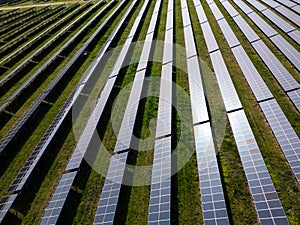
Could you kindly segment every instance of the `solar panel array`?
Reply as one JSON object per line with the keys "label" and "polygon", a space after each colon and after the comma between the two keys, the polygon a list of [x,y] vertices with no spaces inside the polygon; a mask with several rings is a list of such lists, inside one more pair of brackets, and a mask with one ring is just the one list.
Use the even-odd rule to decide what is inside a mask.
{"label": "solar panel array", "polygon": [[128,153],[129,152],[126,152],[111,156],[111,161],[108,169],[105,182],[102,191],[100,199],[94,220],[94,225],[99,224],[113,224],[114,219],[118,202],[120,192],[124,175]]}
{"label": "solar panel array", "polygon": [[151,185],[150,199],[148,221],[148,225],[160,224],[164,224],[166,225],[171,223],[171,137],[166,137],[161,139],[157,139],[155,142],[154,154]]}
{"label": "solar panel array", "polygon": [[9,210],[12,206],[13,205],[15,200],[16,200],[17,194],[12,195],[3,197],[0,201],[0,224],[5,221],[5,219],[9,212]]}
{"label": "solar panel array", "polygon": [[[257,9],[265,16],[275,25],[285,32],[288,35],[297,42],[297,40],[299,37],[295,39],[294,39],[293,35],[290,35],[290,31],[291,32],[297,29],[272,11],[268,9],[260,3],[255,0],[250,0],[252,1],[247,1],[254,6]],[[248,15],[259,28],[269,37],[273,35],[275,35],[275,31],[267,22],[263,20],[254,12]],[[281,9],[285,10],[286,8],[282,6],[276,2],[272,0],[264,0],[266,4],[267,4],[277,11]],[[293,12],[288,9],[286,9],[296,15],[293,16],[300,17]],[[245,5],[243,2],[240,4]]]}
{"label": "solar panel array", "polygon": [[278,142],[291,168],[299,184],[300,184],[300,140],[293,128],[284,114],[277,102],[273,99],[259,104]]}
{"label": "solar panel array", "polygon": [[[261,39],[257,35],[251,27],[247,23],[242,17],[241,15],[235,15],[233,19],[246,37],[248,39],[252,46],[265,64],[278,82],[281,86],[285,92],[291,91],[300,87],[299,84],[292,76],[288,71],[281,63]],[[239,0],[234,0],[235,4],[242,9],[249,6]],[[224,0],[221,5],[228,5],[224,8],[227,10],[229,2]],[[296,57],[292,54],[287,51],[285,53],[286,55],[290,54],[289,58]],[[285,46],[280,48],[287,48],[290,52],[294,52],[289,48],[289,44]],[[292,102],[296,101],[296,99],[292,99],[290,98]],[[277,40],[278,35],[273,37]],[[299,62],[298,65],[299,67]]]}
{"label": "solar panel array", "polygon": [[[225,200],[222,186],[220,176],[213,139],[205,97],[203,87],[203,83],[201,77],[201,73],[200,66],[196,50],[195,51],[196,56],[191,58],[187,58],[187,67],[189,82],[192,113],[194,128],[194,135],[196,146],[198,172],[200,187],[202,209],[204,224],[229,224]],[[194,4],[200,16],[199,19],[201,23],[201,18],[206,19],[202,6],[198,0],[194,0]],[[185,37],[185,43],[192,41],[190,44],[195,45],[195,40],[192,35],[189,39]],[[184,30],[188,36],[191,32],[186,32],[186,29],[190,29],[192,32],[192,27],[190,26]],[[190,13],[187,11],[182,11],[182,13]],[[206,22],[201,24],[202,25],[209,24]],[[189,21],[191,17],[188,15]]]}
{"label": "solar panel array", "polygon": [[77,171],[69,173],[65,174],[64,173],[61,177],[58,184],[55,189],[50,199],[41,219],[39,224],[44,225],[49,224],[57,224],[63,208],[67,199],[74,181],[77,173]]}
{"label": "solar panel array", "polygon": [[243,109],[235,112],[229,113],[228,116],[237,146],[244,169],[255,207],[261,224],[280,224],[282,225],[289,224],[282,206],[262,156],[246,116]]}
{"label": "solar panel array", "polygon": [[[220,66],[222,63],[216,63],[217,59],[214,59],[214,54],[218,53],[217,57],[221,58],[222,56],[219,50],[210,54],[218,81],[218,84],[220,88],[232,129],[244,169],[256,209],[261,224],[289,224],[269,174],[259,149],[246,116],[243,109],[238,108],[230,112],[226,106],[226,99],[222,91],[224,81],[218,79],[217,71],[222,69],[223,71],[227,69],[223,60],[224,65]],[[234,87],[232,93],[236,93]],[[238,49],[239,46],[232,49]],[[223,61],[218,59],[219,62]],[[239,103],[238,96],[237,99]]]}

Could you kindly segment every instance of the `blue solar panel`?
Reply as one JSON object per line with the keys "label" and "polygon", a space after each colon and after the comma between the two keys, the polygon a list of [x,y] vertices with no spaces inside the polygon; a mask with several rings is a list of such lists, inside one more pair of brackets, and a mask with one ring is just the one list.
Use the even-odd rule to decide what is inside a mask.
{"label": "blue solar panel", "polygon": [[201,5],[199,0],[194,0],[194,4],[196,7],[196,12],[200,23],[203,23],[207,21],[207,18],[203,9],[202,5]]}
{"label": "blue solar panel", "polygon": [[227,112],[234,110],[236,110],[242,108],[242,106],[230,76],[226,66],[224,60],[220,51],[217,51],[210,54],[211,59],[213,66],[217,79],[225,106]]}
{"label": "blue solar panel", "polygon": [[269,24],[260,17],[257,13],[254,12],[248,15],[248,17],[253,21],[255,25],[259,27],[264,34],[268,37],[269,37],[273,36],[277,34],[277,31],[272,28]]}
{"label": "blue solar panel", "polygon": [[8,215],[9,211],[9,210],[12,206],[13,205],[15,200],[18,195],[16,194],[12,195],[3,197],[0,201],[0,223],[1,225],[3,221],[4,222],[5,217]]}
{"label": "blue solar panel", "polygon": [[262,12],[272,23],[278,27],[283,31],[286,33],[291,32],[289,31],[295,30],[295,27],[294,27],[284,20],[279,16],[270,10],[268,9]]}
{"label": "blue solar panel", "polygon": [[120,193],[124,174],[127,160],[128,152],[127,152],[111,156],[111,161],[108,170],[105,182],[102,191],[100,199],[94,220],[94,225],[103,224],[113,224]]}
{"label": "blue solar panel", "polygon": [[289,9],[284,6],[280,6],[276,8],[276,12],[277,11],[285,17],[296,25],[299,26],[300,22],[300,16],[296,13]]}
{"label": "blue solar panel", "polygon": [[272,73],[276,79],[285,91],[288,91],[294,89],[299,88],[300,86],[298,83],[281,63],[274,55],[268,47],[260,40],[258,41],[253,43],[252,45],[258,54]]}
{"label": "blue solar panel", "polygon": [[259,219],[261,224],[278,224],[287,225],[289,224],[282,206],[264,161],[259,148],[257,144],[246,116],[243,109],[229,114],[228,115],[230,123],[237,146],[246,176],[250,190],[257,213]]}
{"label": "blue solar panel", "polygon": [[218,24],[221,29],[224,36],[229,45],[230,49],[231,48],[235,46],[240,45],[240,42],[239,42],[231,28],[225,19],[222,19],[218,21]]}
{"label": "blue solar panel", "polygon": [[160,84],[159,106],[158,107],[157,125],[156,128],[156,137],[162,137],[171,134],[172,122],[172,63],[170,63],[162,66],[162,70]]}
{"label": "blue solar panel", "polygon": [[296,31],[293,31],[287,34],[298,44],[300,44],[300,31],[298,30],[294,30]]}
{"label": "blue solar panel", "polygon": [[293,172],[299,184],[300,184],[300,140],[296,133],[281,109],[275,99],[268,101],[260,103],[260,106],[280,146]]}
{"label": "blue solar panel", "polygon": [[275,45],[289,60],[297,69],[299,72],[300,70],[300,55],[299,51],[298,51],[281,36],[279,35],[277,35],[273,37],[272,36],[271,40]]}
{"label": "blue solar panel", "polygon": [[154,154],[152,174],[151,188],[150,197],[149,211],[148,220],[148,224],[170,224],[171,220],[171,137],[167,137],[162,139],[157,139],[155,142]]}
{"label": "blue solar panel", "polygon": [[56,187],[54,192],[51,197],[42,217],[39,223],[39,224],[44,225],[49,224],[56,224],[58,221],[61,214],[63,208],[67,199],[74,181],[77,173],[77,171],[69,173],[65,174],[64,173],[61,177],[57,186]]}
{"label": "blue solar panel", "polygon": [[222,4],[223,6],[230,15],[231,17],[235,17],[235,16],[239,15],[239,14],[235,8],[226,0],[227,1],[223,1]]}
{"label": "blue solar panel", "polygon": [[223,14],[221,13],[219,9],[215,3],[213,3],[209,5],[210,8],[214,16],[217,21],[223,18],[224,18]]}
{"label": "blue solar panel", "polygon": [[225,200],[220,176],[218,164],[216,156],[216,151],[214,145],[210,124],[206,123],[194,126],[194,130],[196,149],[198,170],[200,186],[201,199],[202,205],[202,209],[204,224],[220,224],[224,225],[229,224]]}
{"label": "blue solar panel", "polygon": [[289,97],[299,112],[300,112],[300,89],[293,91],[287,93]]}
{"label": "blue solar panel", "polygon": [[246,37],[250,43],[251,43],[260,39],[259,37],[250,26],[244,19],[242,16],[239,15],[233,18],[235,22],[238,26],[242,32]]}
{"label": "blue solar panel", "polygon": [[273,98],[273,96],[253,64],[248,56],[242,46],[240,46],[233,48],[232,51],[244,75],[251,89],[257,100],[257,101],[261,101],[266,99]]}
{"label": "blue solar panel", "polygon": [[234,0],[234,2],[245,14],[249,14],[250,13],[254,11],[247,5],[242,1],[240,0]]}

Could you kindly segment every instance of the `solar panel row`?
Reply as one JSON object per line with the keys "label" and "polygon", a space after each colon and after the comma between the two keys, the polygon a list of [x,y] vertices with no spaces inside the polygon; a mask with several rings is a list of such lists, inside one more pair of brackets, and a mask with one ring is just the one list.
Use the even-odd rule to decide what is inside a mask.
{"label": "solar panel row", "polygon": [[165,224],[166,225],[171,223],[171,137],[166,137],[161,139],[157,139],[155,142],[154,155],[153,164],[151,185],[150,200],[149,209],[148,224],[151,225]]}
{"label": "solar panel row", "polygon": [[16,194],[12,195],[3,197],[0,201],[0,224],[4,223],[5,222],[5,218],[8,216],[9,210],[12,206],[13,205],[15,200],[18,195]]}
{"label": "solar panel row", "polygon": [[128,152],[118,154],[111,156],[111,161],[107,172],[106,179],[104,184],[99,202],[93,224],[95,225],[100,224],[113,224],[120,193],[123,179],[128,155]]}
{"label": "solar panel row", "polygon": [[292,101],[295,106],[300,113],[300,89],[297,90],[295,90],[287,93],[289,97]]}
{"label": "solar panel row", "polygon": [[197,160],[197,164],[199,177],[202,208],[204,223],[205,225],[214,224],[225,225],[229,223],[225,200],[220,176],[218,164],[216,156],[216,151],[214,146],[212,133],[210,123],[205,123],[198,125],[194,126],[194,132],[196,148]]}
{"label": "solar panel row", "polygon": [[[250,43],[252,43],[260,39],[259,37],[250,26],[244,19],[241,15],[238,15],[233,18],[235,22],[238,26],[242,32],[246,37]],[[226,2],[229,4],[230,4],[227,0]],[[225,5],[225,2],[224,3]]]}
{"label": "solar panel row", "polygon": [[61,177],[58,184],[55,189],[50,199],[41,219],[39,223],[40,225],[53,224],[57,224],[59,220],[62,210],[68,197],[70,193],[71,188],[75,179],[77,172],[77,171],[69,173],[65,174],[64,173]]}
{"label": "solar panel row", "polygon": [[271,0],[260,0],[263,2],[268,5],[272,8],[274,9],[275,8],[280,6],[280,4],[278,4],[278,2]]}
{"label": "solar panel row", "polygon": [[289,0],[276,0],[277,2],[282,4],[283,5],[288,6],[286,7],[291,8],[298,5],[294,2]]}
{"label": "solar panel row", "polygon": [[[187,58],[187,68],[189,80],[190,95],[194,128],[194,135],[196,148],[198,171],[200,186],[203,219],[205,224],[229,224],[226,206],[220,176],[212,134],[207,107],[205,100],[201,75],[200,65],[197,56],[191,58]],[[199,10],[203,10],[202,5],[196,0],[194,0],[194,4]],[[185,39],[185,43],[191,40],[193,45],[195,45],[195,41],[192,35],[191,39]],[[204,11],[199,11],[200,15],[204,15],[204,18],[206,18]],[[215,3],[211,3],[209,7],[215,7]],[[201,17],[199,17],[200,23],[201,21]],[[191,31],[192,27],[190,27]]]}
{"label": "solar panel row", "polygon": [[287,33],[291,31],[295,30],[295,27],[294,27],[272,11],[268,9],[262,12],[262,14],[266,16],[272,23],[279,27],[283,32]]}
{"label": "solar panel row", "polygon": [[275,99],[264,102],[261,102],[260,105],[265,116],[283,152],[296,178],[300,185],[300,140],[296,133],[281,109]]}
{"label": "solar panel row", "polygon": [[[156,132],[156,137],[154,151],[154,155],[152,173],[150,199],[148,217],[148,225],[161,224],[171,224],[171,149],[171,136],[165,137],[171,134],[172,122],[172,89],[173,43],[173,29],[174,23],[173,19],[174,11],[174,0],[169,0],[168,3],[166,27],[165,40],[164,47],[163,62],[168,62],[167,64],[163,64],[162,68],[160,84],[160,90],[157,121]],[[168,51],[165,49],[171,49]]]}
{"label": "solar panel row", "polygon": [[300,22],[300,16],[296,13],[293,11],[289,9],[284,6],[280,5],[282,6],[280,6],[274,9],[278,12],[292,22],[296,25],[299,26]]}
{"label": "solar panel row", "polygon": [[[223,19],[222,19],[218,21],[218,25],[219,25],[222,31],[225,38],[228,43],[230,48],[240,45],[240,43],[233,32],[229,25],[226,21],[224,17]],[[220,13],[219,9],[217,9]]]}
{"label": "solar panel row", "polygon": [[282,206],[262,156],[246,116],[243,109],[229,114],[228,115],[229,120],[238,149],[243,166],[256,210],[261,224],[279,224],[283,225],[285,224],[289,224]]}

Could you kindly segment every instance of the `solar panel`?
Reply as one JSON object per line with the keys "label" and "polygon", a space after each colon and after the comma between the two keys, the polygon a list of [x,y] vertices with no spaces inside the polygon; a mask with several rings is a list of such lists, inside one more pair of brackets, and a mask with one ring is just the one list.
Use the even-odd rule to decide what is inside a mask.
{"label": "solar panel", "polygon": [[261,224],[276,224],[287,225],[289,224],[282,206],[264,161],[259,148],[257,144],[246,116],[243,109],[229,114],[228,115],[230,123],[240,156],[241,160],[246,176],[250,190],[257,213],[259,219]]}
{"label": "solar panel", "polygon": [[278,2],[290,8],[291,8],[297,5],[296,3],[289,0],[277,0]]}
{"label": "solar panel", "polygon": [[227,1],[223,1],[222,4],[223,6],[230,15],[231,17],[235,17],[235,16],[239,15],[239,14],[235,8],[226,0]]}
{"label": "solar panel", "polygon": [[223,14],[221,13],[219,9],[215,3],[213,3],[209,5],[210,8],[214,16],[217,21],[223,18],[224,18]]}
{"label": "solar panel", "polygon": [[277,31],[275,30],[268,24],[257,14],[254,12],[248,15],[248,16],[260,29],[267,37],[269,37],[273,36],[277,34]]}
{"label": "solar panel", "polygon": [[150,199],[148,220],[148,224],[171,224],[171,137],[167,137],[162,139],[157,139],[155,142],[154,154],[151,185]]}
{"label": "solar panel", "polygon": [[209,53],[215,51],[219,49],[219,48],[213,33],[208,22],[204,23],[202,23],[201,26],[205,40]]}
{"label": "solar panel", "polygon": [[168,47],[164,47],[163,60],[163,64],[165,64],[173,61],[173,50],[174,52],[173,46],[174,48],[173,43],[173,29],[170,29],[165,32],[165,42],[164,44]]}
{"label": "solar panel", "polygon": [[293,7],[292,10],[299,14],[300,14],[300,5],[297,5]]}
{"label": "solar panel", "polygon": [[298,83],[291,75],[281,63],[274,55],[266,45],[260,40],[259,41],[252,43],[252,45],[258,54],[261,58],[279,83],[285,91],[288,91],[294,89],[299,88],[300,86]]}
{"label": "solar panel", "polygon": [[268,5],[272,8],[276,8],[277,7],[281,5],[276,2],[272,0],[260,0],[263,2]]}
{"label": "solar panel", "polygon": [[185,27],[184,30],[184,38],[186,41],[185,40],[186,57],[189,58],[193,56],[197,55],[197,51],[194,43],[194,36],[193,31],[191,26],[187,27]]}
{"label": "solar panel", "polygon": [[213,66],[217,79],[225,106],[227,112],[234,110],[236,110],[242,108],[242,106],[230,76],[222,56],[221,52],[219,50],[217,51],[210,54],[210,55]]}
{"label": "solar panel", "polygon": [[98,205],[96,213],[93,224],[95,225],[100,224],[113,224],[117,206],[125,170],[128,152],[117,154],[112,156],[111,159],[106,178]]}
{"label": "solar panel", "polygon": [[300,89],[293,91],[287,93],[289,97],[297,109],[299,113],[300,111]]}
{"label": "solar panel", "polygon": [[189,11],[187,7],[183,9],[182,10],[182,15],[183,27],[185,27],[191,25],[191,22],[189,16]]}
{"label": "solar panel", "polygon": [[194,0],[194,4],[196,5],[196,12],[200,23],[204,23],[204,22],[208,21],[204,11],[202,5],[201,5],[199,0]]}
{"label": "solar panel", "polygon": [[299,72],[300,70],[300,53],[290,44],[280,35],[277,35],[273,37],[272,36],[271,40],[275,45],[289,60],[297,69]]}
{"label": "solar panel", "polygon": [[277,11],[289,20],[298,26],[299,26],[300,22],[300,16],[298,14],[283,6],[280,6],[276,8],[276,12]]}
{"label": "solar panel", "polygon": [[18,195],[19,194],[13,194],[15,195],[11,195],[3,197],[0,201],[0,224],[2,224],[2,223],[9,212],[9,210],[12,206],[13,205],[15,200]]}
{"label": "solar panel", "polygon": [[296,31],[289,32],[288,35],[298,44],[300,44],[300,31],[298,30],[294,30]]}
{"label": "solar panel", "polygon": [[250,8],[250,7],[240,0],[234,0],[234,2],[245,14],[249,14],[250,13],[254,11]]}
{"label": "solar panel", "polygon": [[43,225],[48,224],[56,224],[58,221],[61,214],[63,208],[67,199],[74,181],[77,173],[77,171],[69,173],[65,174],[64,173],[61,177],[57,186],[56,186],[55,190],[50,199],[42,217],[39,223],[39,224]]}
{"label": "solar panel", "polygon": [[99,121],[103,111],[113,87],[116,80],[116,76],[112,78],[107,80],[107,81],[103,89],[96,105],[90,117],[89,118],[85,128],[79,139],[68,163],[65,169],[65,171],[71,170],[79,168],[81,164],[90,142],[93,134]]}
{"label": "solar panel", "polygon": [[224,36],[230,47],[231,48],[235,46],[240,45],[240,43],[233,32],[231,28],[225,19],[222,19],[218,21],[218,25],[219,25],[222,31]]}
{"label": "solar panel", "polygon": [[160,84],[160,92],[159,99],[158,114],[157,118],[156,135],[157,138],[171,134],[172,116],[172,63],[170,63],[162,66],[162,70]]}
{"label": "solar panel", "polygon": [[199,178],[201,198],[203,218],[205,224],[220,224],[225,225],[229,223],[222,185],[219,170],[211,129],[209,122],[204,124],[194,126],[194,130],[196,149],[197,159],[197,163]]}
{"label": "solar panel", "polygon": [[260,106],[273,132],[286,158],[299,184],[300,184],[300,140],[296,133],[278,104],[275,99],[260,103]]}
{"label": "solar panel", "polygon": [[244,75],[251,89],[257,100],[257,101],[261,101],[266,99],[273,98],[272,94],[268,88],[250,59],[246,53],[242,46],[239,46],[231,49]]}
{"label": "solar panel", "polygon": [[242,16],[239,15],[233,18],[235,22],[238,26],[242,32],[246,37],[250,43],[251,43],[260,39],[259,37],[250,26],[242,17]]}
{"label": "solar panel", "polygon": [[267,9],[264,5],[255,0],[245,0],[249,3],[255,8],[259,11],[263,11],[263,10]]}
{"label": "solar panel", "polygon": [[173,28],[173,18],[174,14],[173,16],[173,10],[169,11],[168,10],[167,17],[166,30],[168,30],[172,28]]}
{"label": "solar panel", "polygon": [[291,32],[289,31],[295,30],[295,27],[294,27],[284,20],[279,16],[270,10],[268,9],[262,12],[272,23],[278,27],[283,31],[286,33]]}

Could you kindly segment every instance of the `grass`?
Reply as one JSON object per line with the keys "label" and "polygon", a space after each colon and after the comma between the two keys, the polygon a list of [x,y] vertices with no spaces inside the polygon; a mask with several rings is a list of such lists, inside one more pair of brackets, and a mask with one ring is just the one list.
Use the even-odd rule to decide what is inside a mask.
{"label": "grass", "polygon": [[[198,51],[200,57],[206,96],[217,145],[219,147],[217,156],[230,219],[232,224],[257,224],[257,220],[243,169],[231,129],[227,120],[223,104],[202,33],[193,4],[189,1],[189,8]],[[203,224],[196,156],[194,151],[195,147],[193,136],[190,102],[181,98],[181,90],[189,94],[188,81],[184,51],[177,47],[173,80],[178,86],[175,90],[172,137],[173,137],[172,156],[176,163],[172,165],[172,171],[180,170],[172,178],[172,224]],[[294,179],[288,165],[245,80],[223,36],[206,3],[203,6],[223,54],[230,73],[261,151],[291,225],[300,223],[300,198],[299,187]],[[94,170],[85,165],[80,172],[81,181],[77,181],[72,189],[74,198],[68,208],[70,214],[65,214],[66,224],[92,224],[97,207],[108,166],[107,155],[112,154],[116,141],[116,136],[122,120],[130,90],[123,91],[134,79],[137,63],[142,46],[138,45],[134,49],[131,60],[131,64],[122,70],[115,86],[113,95],[109,102],[110,107],[118,95],[120,105],[113,113],[114,124],[112,124],[109,107],[107,107],[98,127],[103,145],[99,147],[97,157],[94,163]],[[104,86],[107,76],[114,65],[114,60],[120,51],[119,47],[108,60],[100,75],[96,77],[91,90],[85,89],[80,97],[86,101],[79,116],[74,125],[77,133],[69,127],[64,130],[63,134],[53,146],[50,156],[41,172],[40,179],[22,203],[18,202],[16,206],[17,217],[21,219],[21,224],[37,224],[40,219],[54,189],[76,144],[78,134],[83,130],[87,117],[91,113],[98,95]],[[130,3],[129,2],[89,53],[84,63],[69,81],[57,99],[47,99],[50,104],[44,104],[46,112],[43,118],[26,142],[21,148],[0,178],[0,197],[4,196],[6,190],[13,179],[49,125],[96,55]],[[158,99],[153,97],[148,97],[140,102],[137,120],[134,135],[139,138],[138,149],[151,149],[145,152],[139,151],[130,151],[132,166],[143,166],[147,165],[152,168],[154,141],[145,141],[154,131],[152,127],[154,119],[157,115]],[[150,190],[150,185],[142,186],[122,187],[120,206],[117,211],[117,221],[121,224],[147,224]],[[258,70],[276,98],[298,135],[300,135],[299,114],[274,79],[245,38],[219,3],[219,7]],[[1,134],[5,134],[12,125],[28,108],[38,95],[70,58],[66,56],[61,63],[27,101],[24,105],[9,122]],[[174,41],[180,46],[184,46],[180,1],[176,0],[175,5],[174,24]],[[141,0],[113,47],[120,46],[124,43],[143,3]],[[164,0],[161,12],[159,16],[159,27],[155,36],[155,40],[164,40],[167,5],[168,1]],[[150,6],[139,30],[137,41],[144,40],[155,3],[151,1]],[[152,62],[148,69],[147,78],[160,77],[162,63]],[[140,171],[136,168],[132,173],[132,182],[137,182],[146,177],[150,179],[150,170]],[[144,88],[149,94],[158,89],[159,85],[157,81]],[[298,74],[282,56],[282,61],[299,82]],[[179,170],[184,156],[189,153],[193,153],[191,159]],[[81,41],[71,53],[75,52],[95,29],[94,27]],[[156,47],[154,55],[162,57],[162,48]],[[187,108],[181,115],[179,111],[183,106]],[[181,127],[183,121],[187,122],[187,127]],[[260,36],[265,40],[260,31],[256,29]],[[58,50],[58,45],[49,55]],[[273,48],[271,43],[266,40],[268,45]],[[218,127],[222,123],[225,127]]]}

